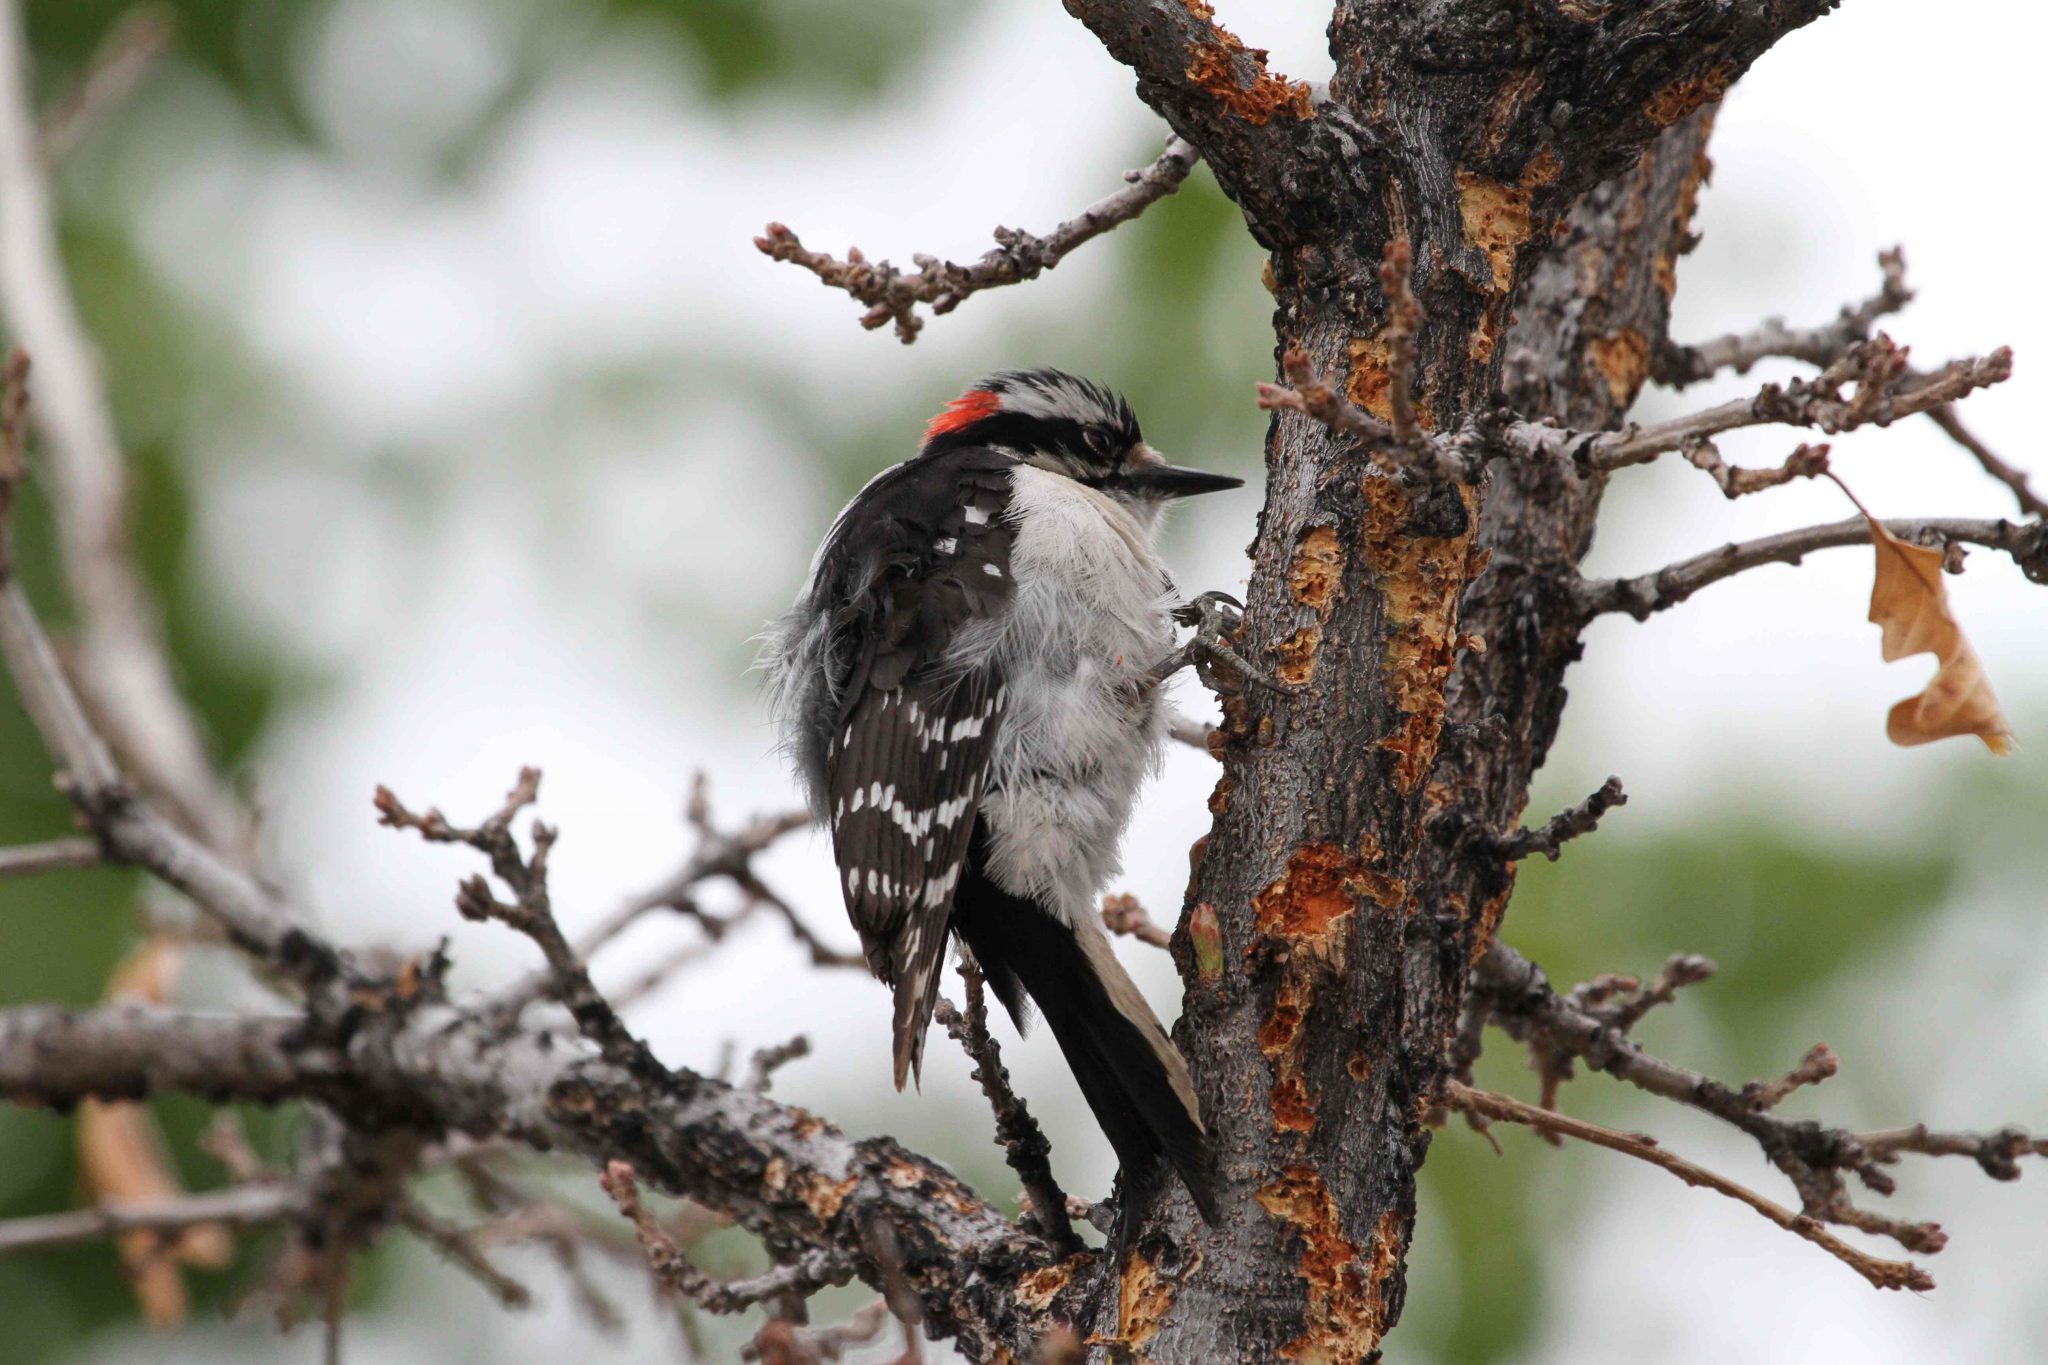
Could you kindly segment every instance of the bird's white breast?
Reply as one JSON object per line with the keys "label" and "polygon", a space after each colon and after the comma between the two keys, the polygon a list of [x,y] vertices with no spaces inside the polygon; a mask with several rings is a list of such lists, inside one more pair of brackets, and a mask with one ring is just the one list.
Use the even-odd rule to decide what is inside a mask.
{"label": "bird's white breast", "polygon": [[1007,704],[983,809],[993,834],[991,873],[1007,890],[1049,903],[1071,922],[1094,925],[1093,896],[1119,868],[1117,850],[1138,786],[1157,761],[1165,723],[1153,672],[1172,650],[1171,583],[1149,544],[1149,528],[1114,500],[1068,478],[1019,464],[1006,517],[1015,528],[1009,561],[1016,588],[1012,608],[973,647],[988,650],[1006,685]]}

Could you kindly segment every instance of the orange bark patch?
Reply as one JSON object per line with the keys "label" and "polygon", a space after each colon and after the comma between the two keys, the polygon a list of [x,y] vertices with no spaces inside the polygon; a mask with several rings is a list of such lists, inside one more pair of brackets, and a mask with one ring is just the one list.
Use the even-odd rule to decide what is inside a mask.
{"label": "orange bark patch", "polygon": [[1353,911],[1356,894],[1355,879],[1360,869],[1356,860],[1336,845],[1313,843],[1297,847],[1283,876],[1254,897],[1255,923],[1260,932],[1318,952],[1327,952],[1335,946],[1337,936]]}
{"label": "orange bark patch", "polygon": [[[1393,421],[1392,392],[1391,347],[1383,333],[1370,338],[1353,338],[1349,344],[1350,371],[1346,381],[1346,395],[1354,403],[1385,421]],[[1429,400],[1417,391],[1413,397],[1418,426],[1434,430],[1436,420]]]}
{"label": "orange bark patch", "polygon": [[1525,166],[1516,184],[1509,185],[1469,171],[1457,171],[1454,178],[1460,193],[1460,210],[1466,243],[1484,252],[1492,271],[1494,293],[1507,295],[1513,282],[1516,253],[1533,235],[1532,199],[1534,190],[1555,183],[1561,171],[1561,162],[1547,144]]}
{"label": "orange bark patch", "polygon": [[[1120,1346],[1129,1354],[1116,1357],[1141,1363],[1144,1359],[1141,1351],[1156,1336],[1172,1308],[1178,1289],[1178,1278],[1160,1273],[1159,1268],[1139,1251],[1133,1249],[1121,1268],[1118,1286],[1118,1331],[1115,1339],[1091,1338],[1091,1344]],[[1199,1259],[1190,1251],[1188,1262],[1180,1274],[1185,1275],[1199,1265]]]}
{"label": "orange bark patch", "polygon": [[1589,361],[1606,384],[1614,402],[1624,408],[1631,404],[1648,374],[1651,346],[1644,334],[1634,328],[1624,328],[1593,339],[1587,347]]}
{"label": "orange bark patch", "polygon": [[1510,870],[1508,887],[1491,897],[1482,904],[1478,913],[1478,932],[1473,935],[1471,960],[1475,965],[1491,944],[1502,921],[1512,888],[1512,870]]}
{"label": "orange bark patch", "polygon": [[[857,1176],[835,1181],[817,1171],[793,1169],[785,1159],[779,1157],[771,1160],[763,1172],[762,1186],[765,1194],[779,1200],[793,1197],[804,1205],[820,1223],[829,1223],[838,1213],[857,1185]],[[914,1184],[922,1178],[922,1174],[914,1167],[904,1166]]]}
{"label": "orange bark patch", "polygon": [[1227,774],[1219,778],[1207,803],[1212,815],[1221,816],[1228,811],[1235,783]]}
{"label": "orange bark patch", "polygon": [[[1213,39],[1192,44],[1185,75],[1191,83],[1213,96],[1230,112],[1255,125],[1264,125],[1276,116],[1305,121],[1314,115],[1308,83],[1289,80],[1266,69],[1267,50],[1250,48],[1228,30],[1215,22],[1213,8],[1202,0],[1182,0],[1186,8],[1209,26]],[[1250,87],[1240,85],[1238,58],[1245,58],[1253,68]]]}
{"label": "orange bark patch", "polygon": [[1283,876],[1260,892],[1253,900],[1254,924],[1261,934],[1288,947],[1272,1004],[1257,1033],[1261,1052],[1274,1066],[1274,1082],[1268,1093],[1274,1127],[1277,1132],[1305,1133],[1313,1129],[1316,1095],[1302,1070],[1300,1047],[1302,1031],[1319,978],[1342,967],[1343,937],[1361,893],[1362,864],[1342,849],[1330,844],[1304,844],[1296,849]]}
{"label": "orange bark patch", "polygon": [[1276,1129],[1304,1133],[1312,1131],[1315,1121],[1315,1112],[1306,1081],[1298,1072],[1288,1076],[1273,1087],[1270,1093],[1270,1104]]}
{"label": "orange bark patch", "polygon": [[1364,1360],[1376,1349],[1384,1330],[1383,1284],[1398,1263],[1401,1247],[1400,1215],[1389,1211],[1376,1225],[1370,1257],[1361,1265],[1358,1246],[1345,1235],[1335,1200],[1317,1171],[1307,1165],[1290,1165],[1277,1178],[1259,1190],[1256,1197],[1266,1213],[1286,1221],[1303,1245],[1297,1271],[1307,1291],[1308,1311],[1303,1333],[1281,1349],[1282,1359],[1328,1362]]}
{"label": "orange bark patch", "polygon": [[1297,540],[1294,557],[1288,573],[1289,588],[1298,602],[1321,611],[1326,610],[1340,589],[1344,558],[1335,530],[1326,526],[1316,526],[1304,531]]}
{"label": "orange bark patch", "polygon": [[1506,293],[1512,284],[1516,252],[1532,233],[1531,190],[1506,184],[1466,171],[1457,171],[1455,178],[1460,194],[1460,210],[1467,244],[1483,251],[1490,262],[1495,293]]}
{"label": "orange bark patch", "polygon": [[1066,1289],[1072,1278],[1080,1258],[1076,1257],[1029,1273],[1019,1280],[1016,1291],[1016,1299],[1025,1307],[1041,1311],[1050,1304]]}
{"label": "orange bark patch", "polygon": [[1657,254],[1655,264],[1655,282],[1667,298],[1674,297],[1676,289],[1676,261],[1683,242],[1688,238],[1700,188],[1710,179],[1713,164],[1703,148],[1697,155],[1690,171],[1682,185],[1673,231]]}
{"label": "orange bark patch", "polygon": [[1366,514],[1361,542],[1376,585],[1385,596],[1389,632],[1385,663],[1394,702],[1408,717],[1381,745],[1397,756],[1396,777],[1403,791],[1414,791],[1427,776],[1436,756],[1445,706],[1444,688],[1456,656],[1458,600],[1469,577],[1471,529],[1476,523],[1476,490],[1459,489],[1465,505],[1467,528],[1459,537],[1441,538],[1409,534],[1405,529],[1412,509],[1409,497],[1391,478],[1369,477],[1365,480]]}
{"label": "orange bark patch", "polygon": [[1298,686],[1307,684],[1313,677],[1318,652],[1322,639],[1322,628],[1319,622],[1299,628],[1274,647],[1279,660],[1275,668],[1275,675],[1284,682]]}
{"label": "orange bark patch", "polygon": [[1642,112],[1658,127],[1667,127],[1704,105],[1719,99],[1726,91],[1734,76],[1733,63],[1721,62],[1704,72],[1676,79],[1653,93]]}

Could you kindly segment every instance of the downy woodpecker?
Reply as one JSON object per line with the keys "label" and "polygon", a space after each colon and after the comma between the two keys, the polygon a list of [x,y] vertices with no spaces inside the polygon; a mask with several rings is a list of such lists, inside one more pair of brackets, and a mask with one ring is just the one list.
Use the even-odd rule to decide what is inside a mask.
{"label": "downy woodpecker", "polygon": [[895,1085],[918,1071],[950,935],[958,933],[1021,1031],[1035,1002],[1121,1162],[1126,1214],[1144,1202],[1168,1162],[1183,1178],[1204,1218],[1214,1220],[1214,1176],[1199,1108],[1183,1058],[1112,951],[1095,909],[1097,894],[1119,867],[1118,849],[1141,779],[1158,763],[1166,722],[1158,685],[1174,653],[1172,584],[1149,542],[1166,500],[1240,486],[1241,479],[1172,466],[1146,444],[1128,404],[1105,388],[1053,369],[996,373],[954,400],[928,425],[919,454],[873,479],[836,518],[796,605],[771,629],[764,655],[780,725],[819,818],[829,825],[844,898],[873,972],[893,989]]}

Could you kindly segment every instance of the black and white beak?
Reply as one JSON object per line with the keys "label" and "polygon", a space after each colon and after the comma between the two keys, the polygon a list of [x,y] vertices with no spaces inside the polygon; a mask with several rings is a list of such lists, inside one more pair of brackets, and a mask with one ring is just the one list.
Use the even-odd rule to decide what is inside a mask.
{"label": "black and white beak", "polygon": [[1179,498],[1243,487],[1244,479],[1193,468],[1171,465],[1148,446],[1144,446],[1137,457],[1128,462],[1124,476],[1126,484],[1139,493],[1160,498]]}

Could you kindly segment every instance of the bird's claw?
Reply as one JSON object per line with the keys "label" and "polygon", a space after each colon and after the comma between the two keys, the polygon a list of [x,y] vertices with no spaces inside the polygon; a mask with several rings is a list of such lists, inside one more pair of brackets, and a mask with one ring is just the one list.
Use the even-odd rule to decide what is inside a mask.
{"label": "bird's claw", "polygon": [[1280,694],[1291,694],[1300,690],[1269,675],[1238,653],[1231,641],[1243,623],[1243,606],[1236,598],[1219,591],[1205,592],[1172,609],[1173,620],[1194,629],[1194,635],[1162,665],[1157,678],[1161,681],[1191,664],[1204,685],[1220,695],[1239,695],[1250,682]]}

